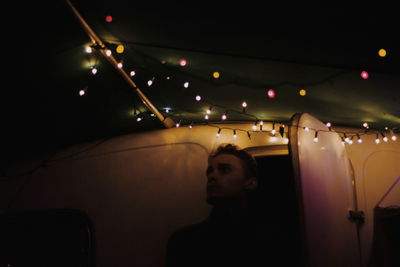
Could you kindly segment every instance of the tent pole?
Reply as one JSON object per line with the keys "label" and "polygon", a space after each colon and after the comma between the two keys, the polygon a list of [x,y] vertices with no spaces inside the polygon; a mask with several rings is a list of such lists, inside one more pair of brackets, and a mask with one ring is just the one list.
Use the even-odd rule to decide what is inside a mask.
{"label": "tent pole", "polygon": [[175,126],[175,122],[171,118],[163,116],[136,85],[131,78],[125,71],[124,69],[118,67],[118,63],[113,55],[107,56],[105,47],[106,48],[103,42],[91,28],[83,18],[78,11],[69,0],[65,0],[68,5],[88,35],[92,42],[95,46],[99,47],[98,51],[107,59],[122,76],[135,91],[144,104],[163,124],[166,128],[170,128]]}

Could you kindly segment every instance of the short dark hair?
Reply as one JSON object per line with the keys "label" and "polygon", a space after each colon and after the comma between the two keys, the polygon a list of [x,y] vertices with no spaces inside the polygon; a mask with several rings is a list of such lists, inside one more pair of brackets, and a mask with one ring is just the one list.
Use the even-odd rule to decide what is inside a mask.
{"label": "short dark hair", "polygon": [[221,144],[214,152],[209,155],[209,159],[211,159],[221,154],[228,154],[233,155],[240,159],[242,163],[244,171],[245,171],[246,178],[250,178],[253,177],[257,179],[258,181],[258,175],[257,162],[253,156],[247,151],[239,148],[238,146],[231,144]]}

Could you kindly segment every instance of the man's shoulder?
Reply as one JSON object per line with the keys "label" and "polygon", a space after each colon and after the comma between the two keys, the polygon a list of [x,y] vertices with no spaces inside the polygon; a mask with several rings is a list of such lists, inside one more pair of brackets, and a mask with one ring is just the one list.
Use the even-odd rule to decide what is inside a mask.
{"label": "man's shoulder", "polygon": [[179,228],[172,233],[171,238],[175,239],[179,239],[184,238],[191,237],[195,236],[200,235],[206,231],[208,227],[207,225],[207,221],[206,220],[201,222],[183,226]]}

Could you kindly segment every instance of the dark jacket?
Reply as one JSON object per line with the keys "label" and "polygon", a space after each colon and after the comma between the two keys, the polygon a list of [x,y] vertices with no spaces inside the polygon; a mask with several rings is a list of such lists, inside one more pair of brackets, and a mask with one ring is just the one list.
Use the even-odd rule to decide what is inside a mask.
{"label": "dark jacket", "polygon": [[285,263],[279,264],[284,253],[280,238],[276,229],[272,229],[252,211],[247,211],[239,220],[233,221],[228,217],[218,212],[214,208],[209,217],[202,222],[181,228],[172,234],[168,241],[166,260],[166,267],[195,267],[200,266],[205,267],[220,266],[218,267],[231,266],[244,266],[248,267],[259,266],[285,266]]}

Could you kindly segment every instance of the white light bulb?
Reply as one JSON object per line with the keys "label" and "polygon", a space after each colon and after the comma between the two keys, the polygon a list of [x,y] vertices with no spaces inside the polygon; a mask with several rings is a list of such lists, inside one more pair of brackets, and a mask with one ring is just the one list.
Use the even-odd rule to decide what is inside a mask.
{"label": "white light bulb", "polygon": [[227,118],[227,117],[224,113],[221,118],[222,120],[226,120]]}
{"label": "white light bulb", "polygon": [[185,82],[184,85],[185,88],[188,88],[189,86],[189,82]]}
{"label": "white light bulb", "polygon": [[117,67],[121,69],[123,66],[123,65],[120,61],[117,65]]}
{"label": "white light bulb", "polygon": [[79,93],[80,96],[82,96],[86,93],[85,92],[84,90],[80,90]]}
{"label": "white light bulb", "polygon": [[195,99],[197,100],[195,101],[200,101],[201,100],[201,96],[200,95],[196,95]]}
{"label": "white light bulb", "polygon": [[106,51],[106,55],[109,56],[111,56],[112,52],[110,49],[107,49]]}
{"label": "white light bulb", "polygon": [[89,47],[86,47],[85,51],[88,53],[92,53],[92,51],[93,51],[91,47],[87,46]]}
{"label": "white light bulb", "polygon": [[136,76],[134,75],[136,74],[134,70],[133,69],[130,73],[131,78],[132,76]]}
{"label": "white light bulb", "polygon": [[392,141],[396,141],[397,139],[398,138],[394,135],[391,137]]}
{"label": "white light bulb", "polygon": [[93,67],[91,71],[94,76],[97,72],[97,68]]}

